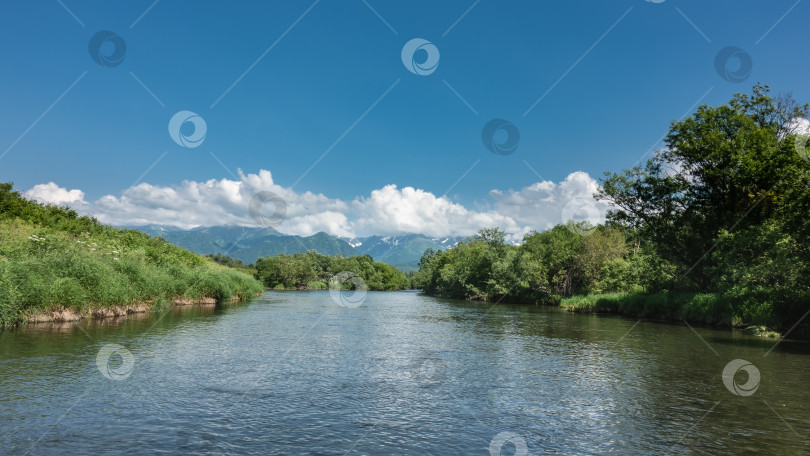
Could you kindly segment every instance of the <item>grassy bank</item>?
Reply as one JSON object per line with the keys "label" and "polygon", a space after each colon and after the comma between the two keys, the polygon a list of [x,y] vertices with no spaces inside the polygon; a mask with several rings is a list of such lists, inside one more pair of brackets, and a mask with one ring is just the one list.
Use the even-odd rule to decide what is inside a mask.
{"label": "grassy bank", "polygon": [[[771,336],[779,335],[767,328],[785,328],[786,321],[782,321],[777,315],[784,314],[791,315],[789,321],[799,321],[799,311],[806,308],[807,297],[793,296],[791,308],[786,309],[770,300],[755,296],[744,297],[710,293],[693,293],[663,292],[654,294],[620,293],[592,294],[561,299],[560,308],[570,312],[593,313],[611,313],[637,318],[646,318],[668,320],[680,320],[720,326],[745,327],[753,334]],[[802,327],[798,332],[793,333],[793,337],[808,337]]]}
{"label": "grassy bank", "polygon": [[99,309],[128,309],[135,311],[171,306],[174,300],[197,301],[207,298],[220,302],[250,297],[263,290],[261,283],[245,273],[217,264],[213,261],[169,244],[161,238],[152,238],[137,231],[112,228],[63,208],[41,205],[24,199],[7,184],[0,184],[0,326],[19,324],[34,316],[50,312],[68,311],[80,315],[104,315]]}
{"label": "grassy bank", "polygon": [[329,288],[327,283],[318,281],[319,282],[310,282],[305,285],[297,286],[289,286],[279,283],[270,288],[274,290],[287,291],[300,291],[323,290],[328,290]]}
{"label": "grassy bank", "polygon": [[664,293],[646,294],[624,293],[608,293],[578,296],[562,299],[559,306],[563,309],[572,312],[595,313],[615,313],[633,317],[672,320],[684,320],[710,324],[740,326],[744,320],[734,313],[733,300],[717,294],[705,293]]}

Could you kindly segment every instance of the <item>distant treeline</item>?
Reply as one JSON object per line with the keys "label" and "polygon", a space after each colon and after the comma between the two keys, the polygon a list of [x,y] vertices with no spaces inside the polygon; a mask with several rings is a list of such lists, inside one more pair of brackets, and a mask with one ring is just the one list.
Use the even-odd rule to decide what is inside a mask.
{"label": "distant treeline", "polygon": [[[728,104],[717,107],[701,106],[694,115],[672,124],[663,148],[642,166],[604,175],[597,197],[612,204],[605,226],[560,225],[548,231],[526,235],[520,247],[506,244],[501,231],[490,229],[481,231],[478,238],[442,252],[426,251],[412,283],[431,295],[492,301],[500,300],[563,305],[572,310],[617,312],[641,316],[685,319],[734,325],[761,324],[789,330],[810,308],[810,137],[796,134],[797,120],[806,117],[809,106],[796,103],[790,96],[771,97],[767,86],[757,84],[751,94],[737,94]],[[807,324],[792,333],[808,335]]]}
{"label": "distant treeline", "polygon": [[241,260],[233,258],[224,254],[218,253],[216,254],[209,254],[203,255],[206,257],[221,265],[236,269],[255,270],[254,264],[245,265]]}
{"label": "distant treeline", "polygon": [[[263,281],[266,286],[276,289],[324,289],[335,286],[346,288],[358,286],[356,281],[344,280],[348,277],[359,277],[369,290],[386,291],[408,289],[410,284],[408,277],[400,270],[392,266],[374,261],[370,255],[353,256],[351,257],[322,255],[313,250],[291,255],[282,254],[274,257],[259,258],[256,262],[256,277]],[[344,273],[337,277],[341,279],[339,284],[329,283],[340,273]]]}

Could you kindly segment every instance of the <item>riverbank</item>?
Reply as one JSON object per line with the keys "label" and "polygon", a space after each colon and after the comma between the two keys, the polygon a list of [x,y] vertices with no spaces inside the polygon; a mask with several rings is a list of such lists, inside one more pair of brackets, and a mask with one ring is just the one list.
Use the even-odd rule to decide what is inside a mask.
{"label": "riverbank", "polygon": [[[203,297],[196,299],[177,297],[168,302],[138,303],[107,306],[85,306],[81,308],[72,308],[58,307],[46,310],[38,309],[23,317],[20,323],[25,324],[50,323],[67,323],[87,319],[98,320],[112,318],[118,318],[132,315],[145,314],[150,312],[167,310],[174,307],[179,308],[197,305],[202,306],[215,306],[219,302],[213,297]],[[235,296],[227,300],[227,303],[243,302],[251,298]],[[261,296],[260,292],[255,296]]]}
{"label": "riverbank", "polygon": [[0,326],[13,326],[29,321],[71,321],[82,318],[101,318],[164,309],[169,306],[212,300],[216,302],[248,299],[264,289],[260,282],[245,272],[217,264],[211,260],[137,231],[114,228],[65,208],[38,204],[23,198],[7,184],[0,184]]}
{"label": "riverbank", "polygon": [[[739,298],[713,293],[691,293],[663,292],[654,294],[620,293],[593,294],[562,299],[559,306],[562,310],[578,313],[601,313],[616,314],[634,318],[644,318],[674,321],[678,320],[730,328],[744,328],[747,333],[763,337],[780,338],[782,334],[771,329],[775,319],[771,313],[757,316],[740,314],[747,308],[740,309]],[[767,304],[761,307],[768,308]]]}
{"label": "riverbank", "polygon": [[612,313],[634,317],[670,320],[685,320],[708,324],[742,327],[743,322],[733,314],[732,302],[720,295],[709,293],[669,293],[664,292],[651,294],[621,293],[592,294],[561,299],[559,305],[561,309],[571,312],[586,313]]}
{"label": "riverbank", "polygon": [[[500,230],[481,230],[478,237],[460,243],[447,251],[426,252],[417,273],[412,278],[412,285],[435,297],[492,302],[504,302],[556,306],[571,312],[620,314],[630,317],[692,322],[730,328],[758,328],[755,332],[761,335],[781,331],[793,338],[810,339],[810,320],[806,319],[810,305],[810,292],[800,286],[784,286],[778,281],[765,283],[767,276],[747,276],[732,284],[726,275],[721,279],[729,283],[704,287],[712,292],[699,293],[697,284],[685,280],[679,284],[673,284],[675,266],[629,244],[626,233],[612,226],[598,226],[587,236],[582,236],[561,224],[550,230],[525,236],[523,244],[516,246],[507,244]],[[784,268],[789,269],[793,263],[785,263]]]}

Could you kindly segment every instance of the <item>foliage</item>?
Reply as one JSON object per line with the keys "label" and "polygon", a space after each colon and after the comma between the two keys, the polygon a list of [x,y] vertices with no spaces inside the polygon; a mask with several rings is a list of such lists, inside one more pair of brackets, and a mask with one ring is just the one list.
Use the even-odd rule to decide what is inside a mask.
{"label": "foliage", "polygon": [[211,254],[203,255],[206,257],[221,265],[237,269],[246,269],[251,270],[255,267],[251,264],[246,266],[241,260],[233,258],[224,254],[218,253],[216,254]]}
{"label": "foliage", "polygon": [[261,284],[245,273],[221,266],[209,260],[172,245],[160,238],[153,238],[135,230],[123,230],[106,226],[91,218],[78,216],[76,212],[65,208],[40,204],[24,199],[7,182],[0,185],[0,325],[17,324],[33,313],[61,307],[73,308],[79,311],[89,307],[164,302],[176,297],[196,298],[213,297],[221,301],[234,297],[247,298],[262,290]]}
{"label": "foliage", "polygon": [[599,226],[587,237],[581,236],[564,225],[558,225],[547,232],[526,234],[520,247],[504,243],[502,231],[495,229],[481,230],[478,236],[446,251],[427,250],[420,261],[420,270],[412,277],[412,285],[429,294],[446,297],[491,301],[506,299],[514,301],[555,304],[562,298],[581,293],[610,291],[631,285],[637,290],[643,290],[654,282],[643,273],[649,261],[643,252],[629,250],[626,234],[620,229],[607,226]]}
{"label": "foliage", "polygon": [[736,95],[729,104],[717,107],[701,106],[694,115],[673,124],[665,140],[666,148],[648,161],[644,167],[638,166],[620,173],[606,173],[600,195],[618,208],[609,215],[609,220],[639,229],[639,236],[650,242],[660,256],[677,265],[683,279],[689,282],[680,286],[709,290],[714,286],[716,261],[708,255],[723,230],[744,230],[772,220],[788,221],[798,229],[807,229],[806,217],[790,209],[791,205],[808,206],[807,177],[810,166],[795,150],[795,142],[788,132],[792,119],[806,115],[807,106],[799,106],[788,97],[770,98],[767,86],[755,85],[752,95]]}
{"label": "foliage", "polygon": [[325,289],[334,275],[343,272],[351,272],[360,277],[365,283],[369,290],[376,290],[383,291],[407,289],[410,284],[408,277],[401,271],[387,264],[376,262],[368,255],[345,257],[341,255],[332,257],[320,254],[314,250],[310,250],[305,253],[298,253],[291,255],[282,254],[274,257],[259,258],[256,262],[256,277],[263,281],[267,287],[278,289]]}
{"label": "foliage", "polygon": [[593,312],[618,313],[639,318],[673,319],[686,320],[709,324],[734,324],[733,313],[733,298],[720,294],[682,293],[675,292],[650,294],[622,293],[596,294],[584,296],[576,296],[564,299],[560,302],[560,307],[566,310],[574,312]]}
{"label": "foliage", "polygon": [[[736,94],[728,104],[716,107],[702,106],[691,116],[673,123],[665,140],[666,148],[642,165],[616,173],[607,173],[596,197],[609,201],[614,209],[609,212],[606,224],[583,236],[563,224],[541,233],[528,233],[519,246],[505,244],[498,229],[482,230],[476,238],[445,251],[425,251],[411,284],[431,295],[478,300],[509,300],[532,303],[559,304],[572,311],[606,311],[658,318],[676,318],[722,324],[761,324],[787,329],[802,318],[810,307],[810,221],[810,163],[803,143],[792,131],[798,118],[807,116],[808,106],[796,103],[790,96],[770,97],[768,87],[757,83],[751,94]],[[810,332],[808,324],[793,333]]]}

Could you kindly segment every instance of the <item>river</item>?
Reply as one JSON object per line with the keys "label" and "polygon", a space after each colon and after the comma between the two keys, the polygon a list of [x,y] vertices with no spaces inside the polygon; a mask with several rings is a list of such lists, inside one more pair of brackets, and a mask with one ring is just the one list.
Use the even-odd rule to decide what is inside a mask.
{"label": "river", "polygon": [[0,454],[256,454],[381,455],[400,454],[475,455],[594,454],[810,454],[810,344],[762,339],[734,331],[606,316],[567,314],[553,308],[443,300],[411,292],[267,292],[249,303],[218,307],[175,309],[167,313],[62,325],[34,325],[0,332]]}

